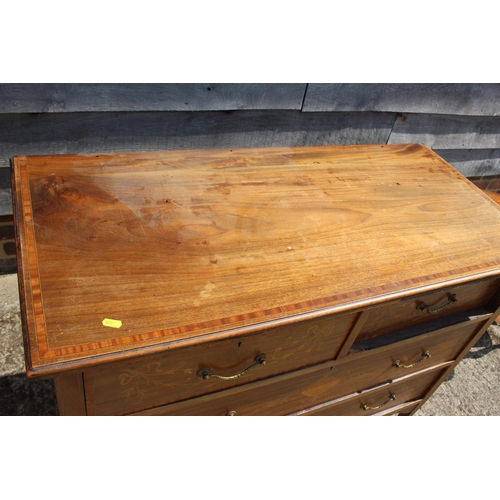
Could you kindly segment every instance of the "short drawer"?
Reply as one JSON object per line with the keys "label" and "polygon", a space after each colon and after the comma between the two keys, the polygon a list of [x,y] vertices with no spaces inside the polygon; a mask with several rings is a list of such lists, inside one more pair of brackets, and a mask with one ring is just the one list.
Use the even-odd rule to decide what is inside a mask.
{"label": "short drawer", "polygon": [[[411,373],[445,362],[455,360],[463,350],[483,329],[491,314],[482,314],[476,310],[471,312],[471,316],[461,314],[453,317],[393,333],[352,346],[363,351],[348,355],[344,360],[338,362],[331,371],[331,376],[338,379],[339,397],[382,384]],[[454,324],[454,318],[462,320]],[[473,317],[474,312],[480,313]]]}
{"label": "short drawer", "polygon": [[367,319],[358,335],[358,341],[369,339],[392,332],[452,315],[472,309],[485,307],[494,294],[500,287],[500,280],[496,278],[483,280],[445,288],[432,292],[385,303],[368,311]]}
{"label": "short drawer", "polygon": [[297,413],[297,415],[310,416],[364,416],[388,413],[390,409],[405,403],[405,408],[412,401],[421,400],[430,389],[444,374],[451,363],[446,363],[397,380],[391,383],[321,405]]}
{"label": "short drawer", "polygon": [[[236,337],[216,342],[209,342],[186,348],[178,349],[145,358],[103,366],[85,374],[85,389],[89,414],[104,415],[125,414],[214,392],[315,364],[334,359],[340,350],[357,317],[355,312],[310,320],[271,329],[254,334]],[[216,374],[228,379],[216,378]]]}

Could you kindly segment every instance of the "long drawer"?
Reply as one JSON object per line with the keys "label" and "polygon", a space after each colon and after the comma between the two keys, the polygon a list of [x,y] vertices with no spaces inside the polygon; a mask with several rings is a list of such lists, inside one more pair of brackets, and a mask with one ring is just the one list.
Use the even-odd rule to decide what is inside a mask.
{"label": "long drawer", "polygon": [[[335,359],[354,324],[358,313],[348,313],[343,315],[329,316],[271,329],[255,334],[214,342],[210,342],[149,357],[145,360],[135,360],[125,363],[104,366],[85,373],[85,389],[89,414],[106,415],[129,413],[143,409],[203,395],[326,361]],[[215,378],[216,374],[229,379]]]}
{"label": "long drawer", "polygon": [[368,351],[351,355],[339,360],[325,363],[243,386],[149,410],[140,414],[146,415],[285,415],[373,387],[398,379],[419,370],[445,363],[451,363],[463,348],[481,331],[490,315],[484,314],[465,321]]}
{"label": "long drawer", "polygon": [[367,311],[367,318],[358,336],[358,341],[374,338],[388,333],[449,316],[472,309],[486,307],[493,294],[500,288],[500,281],[497,277],[440,289],[433,292],[412,296],[402,299],[388,302]]}

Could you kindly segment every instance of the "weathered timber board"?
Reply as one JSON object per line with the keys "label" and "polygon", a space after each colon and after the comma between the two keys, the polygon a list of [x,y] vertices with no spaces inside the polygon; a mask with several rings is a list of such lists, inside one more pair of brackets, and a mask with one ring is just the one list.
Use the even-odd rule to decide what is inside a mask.
{"label": "weathered timber board", "polygon": [[424,144],[436,150],[453,149],[500,149],[500,117],[457,116],[449,115],[405,114],[397,117],[394,127],[389,139],[390,144],[417,142]]}
{"label": "weathered timber board", "polygon": [[122,151],[184,149],[211,149],[218,148],[335,145],[386,143],[394,122],[394,114],[368,113],[361,114],[333,113],[304,114],[299,111],[234,111],[230,112],[199,112],[76,113],[34,114],[0,114],[0,166],[9,166],[10,158],[15,155],[83,153]]}
{"label": "weathered timber board", "polygon": [[12,201],[10,183],[10,170],[6,168],[0,168],[0,216],[12,214]]}
{"label": "weathered timber board", "polygon": [[180,83],[156,84],[58,84],[0,84],[0,113],[78,112],[115,111],[194,111],[256,109],[301,109],[306,87],[303,83],[268,84],[240,83],[202,83],[184,84]]}
{"label": "weathered timber board", "polygon": [[385,112],[431,113],[439,114],[500,116],[500,84],[477,84],[471,83],[451,84],[447,83],[433,84],[420,84],[404,83],[382,84],[310,83],[308,86],[303,110],[315,112],[319,111],[354,112],[376,111]]}
{"label": "weathered timber board", "polygon": [[468,177],[483,176],[495,176],[500,175],[500,149],[466,149],[448,150],[444,149],[435,151],[438,154],[451,164],[464,175]]}

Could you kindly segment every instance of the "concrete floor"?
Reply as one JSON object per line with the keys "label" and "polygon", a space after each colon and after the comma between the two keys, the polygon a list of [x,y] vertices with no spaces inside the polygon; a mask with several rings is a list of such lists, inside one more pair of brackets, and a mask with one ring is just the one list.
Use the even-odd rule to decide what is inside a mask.
{"label": "concrete floor", "polygon": [[[0,275],[0,415],[11,415],[15,416],[58,415],[56,400],[53,385],[50,380],[40,381],[28,381],[25,376],[23,351],[17,282],[17,274]],[[500,415],[500,326],[494,324],[481,338],[472,350],[417,414],[421,416],[484,415]]]}

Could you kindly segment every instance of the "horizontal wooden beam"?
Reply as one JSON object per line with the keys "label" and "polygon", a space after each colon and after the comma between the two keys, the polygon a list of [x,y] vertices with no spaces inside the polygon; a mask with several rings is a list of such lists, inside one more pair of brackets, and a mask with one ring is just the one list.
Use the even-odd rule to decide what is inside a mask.
{"label": "horizontal wooden beam", "polygon": [[346,113],[302,113],[298,111],[235,111],[231,112],[190,112],[80,113],[12,114],[0,114],[0,168],[9,166],[10,158],[15,155],[29,155],[160,150],[181,149],[333,145],[386,143],[396,115],[377,113],[350,114]]}
{"label": "horizontal wooden beam", "polygon": [[435,150],[456,149],[500,149],[500,116],[496,117],[462,116],[427,114],[404,114],[398,116],[395,122],[393,130],[389,139],[390,144],[417,142],[422,143]]}
{"label": "horizontal wooden beam", "polygon": [[0,217],[6,215],[12,214],[12,198],[11,193],[10,172],[9,168],[0,168]]}
{"label": "horizontal wooden beam", "polygon": [[473,84],[469,83],[457,84],[418,84],[406,83],[384,84],[353,84],[325,83],[319,84],[309,83],[307,90],[303,110],[313,112],[325,111],[344,112],[364,112],[368,111],[387,112],[493,116],[500,116],[500,84]]}
{"label": "horizontal wooden beam", "polygon": [[117,111],[208,111],[250,109],[262,109],[273,110],[290,109],[316,112],[381,112],[424,113],[481,116],[500,116],[500,84],[308,84],[306,96],[306,83],[184,83],[154,84],[58,84],[0,84],[0,113],[84,112]]}
{"label": "horizontal wooden beam", "polygon": [[184,84],[180,83],[160,84],[61,84],[0,84],[0,113],[19,113],[127,111],[208,111],[250,109],[270,109],[274,110],[289,109],[299,110],[302,106],[306,85],[301,83],[272,84],[234,83],[206,83]]}
{"label": "horizontal wooden beam", "polygon": [[500,149],[439,149],[435,151],[464,175],[467,177],[486,176],[500,176]]}

